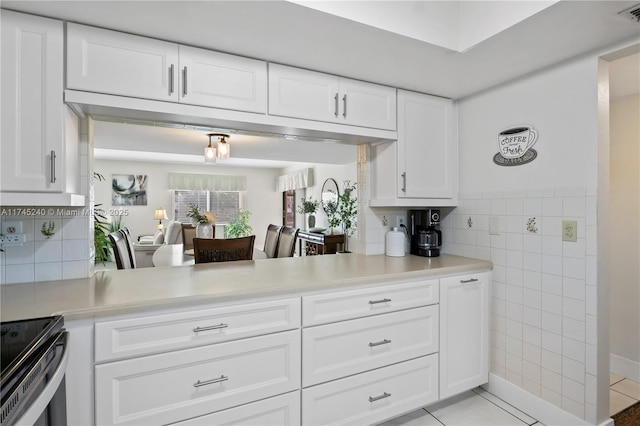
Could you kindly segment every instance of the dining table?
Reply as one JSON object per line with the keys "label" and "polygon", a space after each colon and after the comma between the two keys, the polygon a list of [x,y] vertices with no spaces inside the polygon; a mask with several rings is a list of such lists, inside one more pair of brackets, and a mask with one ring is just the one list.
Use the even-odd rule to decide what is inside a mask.
{"label": "dining table", "polygon": [[[185,250],[183,244],[170,244],[166,245],[163,245],[154,252],[152,259],[153,266],[170,266],[191,265],[195,264],[195,261],[193,249]],[[263,259],[267,259],[266,253],[260,249],[254,248],[253,251],[253,260]]]}

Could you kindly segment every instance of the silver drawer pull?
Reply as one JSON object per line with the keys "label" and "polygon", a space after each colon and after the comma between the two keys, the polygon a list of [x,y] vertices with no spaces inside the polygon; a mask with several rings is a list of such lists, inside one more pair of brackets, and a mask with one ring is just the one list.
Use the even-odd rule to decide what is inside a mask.
{"label": "silver drawer pull", "polygon": [[336,93],[334,99],[335,102],[334,113],[337,118],[339,113],[338,110],[338,105],[339,99],[338,101],[339,95],[340,94]]}
{"label": "silver drawer pull", "polygon": [[55,150],[52,150],[50,154],[51,170],[50,182],[55,184],[56,180],[56,168],[55,170],[56,162],[56,155]]}
{"label": "silver drawer pull", "polygon": [[370,342],[369,345],[370,347],[374,347],[391,343],[391,340],[385,339],[384,340],[377,342]]}
{"label": "silver drawer pull", "polygon": [[472,278],[471,279],[465,280],[460,280],[460,283],[466,284],[464,283],[470,283],[479,281],[478,279]]}
{"label": "silver drawer pull", "polygon": [[369,402],[373,402],[390,397],[391,395],[390,393],[384,392],[383,394],[376,397],[369,397]]}
{"label": "silver drawer pull", "polygon": [[220,323],[222,324],[217,325],[202,327],[197,327],[193,329],[193,332],[197,333],[200,332],[218,329],[227,328],[228,326],[228,324]]}
{"label": "silver drawer pull", "polygon": [[229,377],[222,375],[219,378],[203,381],[198,380],[193,386],[197,388],[198,387],[200,387],[212,384],[223,382],[229,380]]}
{"label": "silver drawer pull", "polygon": [[369,303],[370,304],[372,305],[382,303],[386,303],[391,302],[391,299],[387,298],[383,298],[385,299],[375,300],[370,300]]}
{"label": "silver drawer pull", "polygon": [[169,94],[173,94],[174,90],[174,64],[171,64],[169,68]]}

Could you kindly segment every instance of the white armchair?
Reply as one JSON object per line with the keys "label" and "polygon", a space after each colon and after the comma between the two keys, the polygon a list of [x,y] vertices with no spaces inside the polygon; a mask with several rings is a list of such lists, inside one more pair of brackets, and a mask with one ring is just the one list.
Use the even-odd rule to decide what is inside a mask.
{"label": "white armchair", "polygon": [[164,237],[164,244],[182,244],[182,232],[181,223],[177,221],[171,221],[167,227]]}

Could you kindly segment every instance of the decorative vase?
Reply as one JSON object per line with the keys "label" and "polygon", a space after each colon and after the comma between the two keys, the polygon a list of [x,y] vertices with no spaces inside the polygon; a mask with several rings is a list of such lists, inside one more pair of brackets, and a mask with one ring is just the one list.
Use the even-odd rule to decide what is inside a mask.
{"label": "decorative vase", "polygon": [[196,238],[214,239],[214,223],[210,222],[202,222],[197,224],[196,229]]}
{"label": "decorative vase", "polygon": [[308,228],[309,230],[314,228],[315,226],[316,220],[315,215],[311,214],[309,214],[308,217]]}

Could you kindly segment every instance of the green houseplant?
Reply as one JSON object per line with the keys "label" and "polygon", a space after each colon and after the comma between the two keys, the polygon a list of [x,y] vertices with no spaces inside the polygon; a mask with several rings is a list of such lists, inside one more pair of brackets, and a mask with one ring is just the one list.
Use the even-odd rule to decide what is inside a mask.
{"label": "green houseplant", "polygon": [[344,248],[344,252],[349,252],[348,247],[348,241],[350,236],[354,233],[357,228],[357,208],[356,183],[350,184],[352,183],[348,180],[344,181],[344,185],[342,193],[338,195],[337,215],[342,226],[345,237]]}
{"label": "green houseplant", "polygon": [[225,238],[236,238],[250,236],[252,233],[252,228],[249,223],[249,218],[252,212],[240,210],[234,214],[232,218],[229,222],[225,227]]}
{"label": "green houseplant", "polygon": [[201,213],[197,204],[193,203],[189,203],[189,210],[187,213],[187,217],[191,218],[192,222],[192,225],[195,226],[199,223],[205,223],[209,221],[206,216],[206,215]]}
{"label": "green houseplant", "polygon": [[309,196],[309,199],[301,198],[301,204],[297,207],[297,212],[301,214],[308,214],[308,218],[307,221],[308,225],[308,229],[311,229],[315,227],[316,219],[314,214],[315,214],[318,208],[319,204],[319,200],[313,200],[312,196]]}
{"label": "green houseplant", "polygon": [[[94,259],[94,263],[103,263],[110,260],[110,251],[112,247],[111,241],[109,240],[108,235],[110,231],[110,222],[106,215],[106,213],[101,207],[100,209],[101,203],[94,206],[93,216],[94,232],[94,248],[95,254]],[[94,179],[101,181],[105,180],[104,176],[99,173],[95,172],[93,173]]]}

